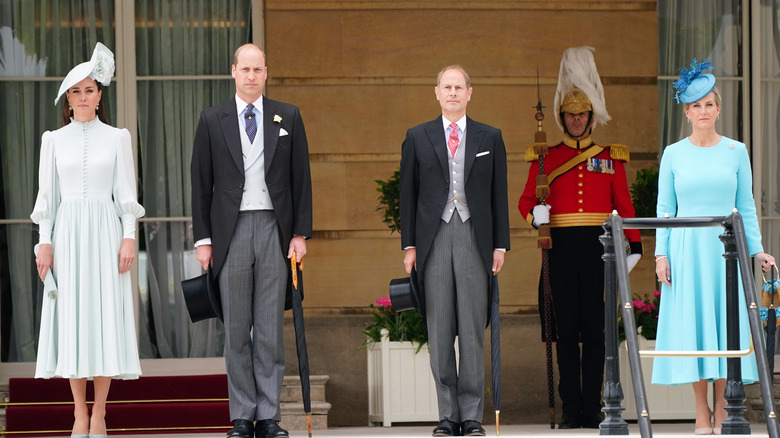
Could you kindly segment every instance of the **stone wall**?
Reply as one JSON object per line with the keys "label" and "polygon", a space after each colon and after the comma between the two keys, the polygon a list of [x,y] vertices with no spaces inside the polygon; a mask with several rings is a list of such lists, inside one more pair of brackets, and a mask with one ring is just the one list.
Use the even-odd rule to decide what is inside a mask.
{"label": "stone wall", "polygon": [[[595,58],[605,89],[606,103],[613,120],[595,130],[594,139],[601,144],[618,143],[629,145],[632,156],[626,170],[631,183],[637,169],[657,165],[657,14],[655,1],[539,1],[509,0],[452,2],[441,0],[405,1],[267,0],[265,18],[265,45],[269,73],[267,96],[300,105],[310,145],[314,199],[314,238],[309,243],[307,259],[307,307],[331,314],[364,307],[386,293],[389,279],[404,276],[399,235],[389,233],[377,211],[376,179],[388,179],[399,166],[401,145],[407,129],[441,115],[434,93],[436,75],[443,66],[459,63],[470,73],[474,92],[467,113],[473,118],[502,129],[508,152],[510,222],[512,250],[507,256],[502,278],[502,310],[534,312],[537,302],[536,284],[540,261],[535,232],[515,209],[529,170],[523,152],[534,140],[537,89],[546,108],[545,126],[550,144],[562,140],[551,111],[562,52],[569,47],[585,45],[595,47]],[[653,287],[652,271],[645,288]]]}
{"label": "stone wall", "polygon": [[[503,392],[502,421],[508,424],[548,423],[544,344],[540,342],[537,311],[537,285],[540,263],[535,232],[515,209],[529,171],[523,152],[534,140],[537,94],[545,105],[547,141],[555,145],[562,137],[551,111],[562,52],[570,46],[592,46],[605,89],[606,103],[613,120],[595,130],[594,140],[600,144],[621,143],[629,146],[632,158],[626,169],[630,184],[638,169],[658,165],[657,13],[655,1],[474,0],[470,1],[346,0],[266,0],[264,44],[269,72],[267,96],[300,106],[310,144],[314,198],[314,238],[309,241],[306,262],[306,319],[312,374],[329,375],[328,394],[330,427],[367,425],[366,352],[358,348],[364,338],[359,331],[369,323],[368,305],[386,294],[390,279],[404,276],[400,238],[386,229],[377,210],[376,179],[388,179],[399,166],[401,145],[407,129],[441,115],[434,93],[436,73],[445,65],[460,64],[470,73],[474,92],[467,112],[471,117],[502,129],[507,148],[511,244],[501,276]],[[631,275],[634,292],[648,293],[655,289],[653,258],[645,255]],[[291,321],[286,334],[288,375],[297,373]],[[653,252],[653,241],[645,241],[645,254]],[[489,395],[485,412],[493,412]],[[493,415],[486,415],[485,422],[491,424]]]}

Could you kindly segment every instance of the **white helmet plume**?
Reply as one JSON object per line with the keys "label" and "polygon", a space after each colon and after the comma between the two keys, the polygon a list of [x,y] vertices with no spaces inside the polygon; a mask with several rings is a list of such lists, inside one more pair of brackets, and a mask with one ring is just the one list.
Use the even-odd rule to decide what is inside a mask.
{"label": "white helmet plume", "polygon": [[583,46],[565,49],[560,66],[558,84],[554,100],[555,118],[558,127],[565,132],[560,114],[562,106],[567,103],[567,95],[577,88],[583,92],[589,101],[595,122],[602,125],[606,124],[611,118],[606,109],[603,87],[594,60],[592,47]]}

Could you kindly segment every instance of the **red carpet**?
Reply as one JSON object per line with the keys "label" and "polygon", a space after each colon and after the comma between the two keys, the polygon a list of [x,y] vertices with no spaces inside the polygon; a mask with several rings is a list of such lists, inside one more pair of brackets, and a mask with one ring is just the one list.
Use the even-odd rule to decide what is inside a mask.
{"label": "red carpet", "polygon": [[[107,408],[107,426],[109,434],[150,434],[196,432],[226,432],[232,427],[229,416],[226,375],[205,375],[199,376],[144,377],[137,380],[114,380],[111,384]],[[73,408],[70,387],[67,379],[9,379],[9,404],[6,410],[6,435],[27,437],[60,435],[69,437],[73,423]],[[87,394],[88,400],[92,400],[92,382],[88,382]]]}

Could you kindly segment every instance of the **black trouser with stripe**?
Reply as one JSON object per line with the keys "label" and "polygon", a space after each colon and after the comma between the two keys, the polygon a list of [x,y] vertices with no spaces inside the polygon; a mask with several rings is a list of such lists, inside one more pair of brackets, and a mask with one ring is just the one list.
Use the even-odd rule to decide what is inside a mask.
{"label": "black trouser with stripe", "polygon": [[[554,329],[557,333],[557,361],[560,378],[558,388],[564,415],[567,419],[578,421],[583,415],[587,417],[600,413],[601,406],[605,353],[604,320],[604,278],[603,247],[598,238],[604,233],[600,226],[551,228],[553,248],[549,250],[550,275],[553,303]],[[542,323],[542,340],[544,340],[544,319],[542,282],[540,277],[539,288],[539,306]]]}

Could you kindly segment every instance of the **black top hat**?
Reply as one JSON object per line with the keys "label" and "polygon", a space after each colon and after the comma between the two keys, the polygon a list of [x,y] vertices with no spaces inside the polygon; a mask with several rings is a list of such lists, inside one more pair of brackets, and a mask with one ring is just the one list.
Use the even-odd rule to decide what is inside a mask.
{"label": "black top hat", "polygon": [[391,279],[389,287],[389,293],[392,307],[394,311],[399,312],[412,309],[417,309],[424,315],[424,302],[419,290],[416,270],[412,270],[410,277],[405,278]]}
{"label": "black top hat", "polygon": [[223,315],[219,289],[211,267],[205,273],[197,277],[181,281],[183,293],[189,314],[193,323],[203,320],[216,317],[223,321]]}

